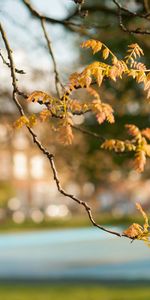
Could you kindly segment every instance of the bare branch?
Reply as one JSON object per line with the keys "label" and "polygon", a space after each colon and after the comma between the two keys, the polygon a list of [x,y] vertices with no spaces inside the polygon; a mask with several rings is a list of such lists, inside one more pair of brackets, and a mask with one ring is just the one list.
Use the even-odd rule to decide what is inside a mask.
{"label": "bare branch", "polygon": [[128,10],[120,5],[117,0],[113,0],[113,1],[116,5],[118,9],[118,15],[119,25],[121,29],[125,32],[129,33],[130,34],[136,34],[149,35],[150,33],[150,31],[148,30],[144,30],[140,28],[134,29],[130,29],[125,26],[123,22],[122,14],[122,10],[123,11],[134,17],[138,17],[143,18],[148,20],[148,15],[144,15],[135,13]]}
{"label": "bare branch", "polygon": [[[115,10],[104,6],[105,5],[96,4],[92,6],[85,5],[84,8],[87,11],[95,12],[100,11],[108,13],[114,15],[118,15],[119,22],[119,25],[122,30],[130,34],[134,34],[149,35],[150,31],[146,29],[145,30],[140,28],[133,29],[129,29],[123,24],[122,17],[122,12],[124,13],[123,16],[126,17],[137,17],[142,18],[148,21],[150,21],[149,17],[149,13],[145,13],[147,14],[133,12],[120,5],[118,1],[116,0],[112,0],[117,7],[119,12],[118,14]],[[66,19],[62,20],[57,20],[41,14],[32,6],[29,0],[23,0],[23,2],[33,16],[38,18],[42,20],[43,19],[48,22],[51,23],[57,23],[65,26],[70,30],[75,31],[75,32],[83,26],[84,26],[84,28],[90,29],[88,25],[84,25],[72,22],[71,19],[76,16],[79,12],[80,11],[76,10],[69,16]],[[94,28],[102,28],[101,26],[92,24]],[[78,28],[74,29],[74,26]]]}
{"label": "bare branch", "polygon": [[69,25],[69,20],[75,16],[77,12],[76,9],[70,16],[69,15],[66,19],[62,20],[55,19],[44,15],[39,13],[31,4],[29,0],[23,0],[23,2],[26,6],[32,15],[37,18],[42,20],[43,19],[47,22],[51,23],[52,24],[60,24],[65,26]]}
{"label": "bare branch", "polygon": [[[10,65],[5,59],[2,53],[1,52],[1,48],[0,50],[0,56],[2,60],[3,64],[8,65],[6,66],[10,67]],[[27,74],[22,70],[18,70],[20,69],[15,68],[15,72],[21,74]]]}
{"label": "bare branch", "polygon": [[[76,31],[82,33],[82,30],[85,29],[90,29],[94,27],[94,28],[98,29],[102,29],[110,26],[109,24],[105,25],[104,25],[90,24],[92,25],[78,23],[71,21],[70,20],[74,17],[78,15],[79,12],[80,16],[83,12],[88,10],[86,9],[83,10],[85,11],[76,10],[69,16],[65,19],[64,20],[60,20],[54,19],[39,13],[31,4],[28,0],[23,0],[23,2],[26,6],[32,15],[37,18],[41,20],[41,21],[44,20],[47,22],[52,24],[57,23],[66,27],[70,30],[76,32]],[[75,26],[76,28],[76,29],[74,28]]]}
{"label": "bare branch", "polygon": [[49,53],[52,59],[54,68],[55,80],[55,85],[57,93],[57,95],[60,99],[60,95],[59,86],[63,87],[63,84],[61,82],[57,68],[57,66],[56,62],[52,48],[52,45],[50,40],[48,36],[48,34],[46,30],[44,19],[41,19],[41,24],[43,31],[45,39],[47,43],[47,48],[48,46]]}
{"label": "bare branch", "polygon": [[113,0],[113,1],[118,8],[122,11],[133,17],[137,17],[147,19],[150,21],[148,18],[148,15],[147,14],[143,14],[135,12],[133,12],[122,6],[120,4],[117,0]]}
{"label": "bare branch", "polygon": [[78,127],[74,125],[72,125],[72,128],[83,133],[95,138],[102,142],[104,142],[106,139],[102,136],[94,132],[88,130],[84,128]]}

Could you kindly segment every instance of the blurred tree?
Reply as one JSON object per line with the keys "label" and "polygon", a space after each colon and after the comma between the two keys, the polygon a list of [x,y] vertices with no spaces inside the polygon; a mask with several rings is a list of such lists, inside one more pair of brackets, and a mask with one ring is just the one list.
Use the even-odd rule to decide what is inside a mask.
{"label": "blurred tree", "polygon": [[5,183],[7,182],[3,183],[0,183],[0,191],[1,189],[0,198],[0,205],[1,207],[5,207],[6,206],[9,199],[14,196],[15,192],[14,194],[14,190],[13,187],[12,187],[10,182]]}

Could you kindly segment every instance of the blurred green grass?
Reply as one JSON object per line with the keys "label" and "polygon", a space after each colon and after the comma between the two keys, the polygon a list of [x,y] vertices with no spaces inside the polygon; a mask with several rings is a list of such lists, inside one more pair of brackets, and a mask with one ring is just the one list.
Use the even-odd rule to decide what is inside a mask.
{"label": "blurred green grass", "polygon": [[[0,221],[0,232],[24,231],[35,230],[54,229],[73,228],[77,228],[88,227],[92,226],[87,216],[72,216],[71,218],[67,219],[56,219],[46,220],[38,224],[33,222],[32,220],[27,220],[21,224],[17,224],[12,221],[13,220],[7,219],[1,223]],[[113,217],[107,214],[101,214],[103,215],[99,215],[95,216],[95,218],[96,222],[102,225],[113,226],[120,226],[126,228],[130,225],[135,222],[141,224],[143,224],[143,220],[141,216],[137,215],[122,217]]]}
{"label": "blurred green grass", "polygon": [[30,300],[28,299],[37,300],[52,300],[50,299],[59,300],[94,300],[98,299],[107,300],[150,300],[150,287],[146,286],[112,286],[106,285],[102,286],[96,285],[78,285],[74,284],[74,285],[61,284],[57,285],[39,284],[30,284],[20,285],[14,284],[15,285],[5,284],[0,286],[0,299],[5,300]]}

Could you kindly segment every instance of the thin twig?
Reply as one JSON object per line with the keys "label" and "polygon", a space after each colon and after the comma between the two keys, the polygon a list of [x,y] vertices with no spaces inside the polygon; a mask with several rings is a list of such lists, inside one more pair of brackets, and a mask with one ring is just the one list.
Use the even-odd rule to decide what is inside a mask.
{"label": "thin twig", "polygon": [[91,131],[84,128],[79,127],[74,125],[71,126],[71,127],[76,130],[88,135],[97,139],[102,142],[104,142],[106,139],[102,136],[96,133]]}
{"label": "thin twig", "polygon": [[137,17],[141,18],[146,19],[149,21],[150,21],[148,18],[149,17],[145,14],[137,13],[138,12],[133,12],[126,8],[120,5],[120,4],[117,0],[113,0],[114,4],[120,9],[122,10],[120,11],[122,11],[133,17]]}
{"label": "thin twig", "polygon": [[89,25],[85,24],[77,23],[70,21],[69,24],[71,26],[79,27],[81,30],[84,29],[89,29],[89,30],[94,28],[95,29],[106,29],[112,26],[110,25],[112,24],[101,25],[97,25],[99,24],[92,23]]}
{"label": "thin twig", "polygon": [[142,15],[136,14],[138,13],[133,13],[130,11],[126,9],[119,4],[117,0],[113,0],[113,2],[117,5],[118,11],[118,15],[119,25],[121,29],[125,32],[129,33],[130,34],[135,34],[150,35],[150,31],[148,30],[143,30],[139,28],[134,29],[130,29],[125,26],[123,22],[122,15],[122,10],[128,13],[134,17],[140,17],[146,19],[148,18]]}
{"label": "thin twig", "polygon": [[[1,52],[1,48],[0,50],[0,56],[2,60],[3,64],[8,65],[6,66],[10,67],[10,65],[5,59],[2,53]],[[27,74],[22,70],[18,70],[20,69],[15,68],[15,72],[21,74]]]}
{"label": "thin twig", "polygon": [[45,21],[42,17],[41,22],[41,26],[43,30],[44,36],[47,43],[47,48],[48,46],[49,53],[52,59],[54,68],[55,80],[55,85],[57,93],[57,95],[60,99],[61,94],[60,96],[59,86],[61,86],[63,89],[63,85],[60,79],[59,74],[57,68],[57,66],[54,54],[52,48],[52,44],[49,38],[48,34],[46,30],[45,23]]}

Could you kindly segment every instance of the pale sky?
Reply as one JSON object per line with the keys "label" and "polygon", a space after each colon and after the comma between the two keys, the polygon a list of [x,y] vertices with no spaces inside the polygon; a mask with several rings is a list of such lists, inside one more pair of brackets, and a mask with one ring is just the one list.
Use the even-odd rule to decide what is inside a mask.
{"label": "pale sky", "polygon": [[[11,47],[14,51],[15,62],[18,68],[23,68],[28,74],[28,76],[20,76],[20,81],[26,80],[27,88],[32,88],[32,83],[29,76],[32,68],[36,68],[38,70],[42,70],[53,71],[53,66],[47,50],[42,46],[46,46],[45,42],[39,21],[31,16],[27,8],[23,5],[21,0],[0,0],[0,18],[3,25],[8,36]],[[79,54],[78,50],[74,48],[76,43],[81,44],[77,40],[77,35],[64,30],[63,26],[59,25],[48,24],[47,28],[53,47],[55,55],[60,71],[65,74],[65,72],[70,71],[72,65],[77,65],[76,62]],[[37,0],[32,0],[31,2],[38,11],[50,17],[61,19],[65,18],[75,6],[72,0],[43,0],[45,1]],[[6,68],[4,68],[3,75],[3,79],[8,77]],[[0,38],[0,47],[4,52],[2,41]],[[47,82],[44,79],[40,81],[40,85],[43,86],[43,82]],[[74,71],[78,71],[75,68]],[[47,80],[48,83],[49,78]]]}
{"label": "pale sky", "polygon": [[[31,62],[35,62],[36,58],[40,55],[40,63],[43,59],[43,55],[40,54],[43,52],[43,41],[44,43],[43,34],[39,22],[34,18],[32,18],[27,9],[19,0],[0,0],[0,17],[11,43],[11,47],[18,50],[18,49],[22,52],[30,51]],[[50,38],[53,42],[53,48],[55,49],[57,58],[61,63],[65,61],[69,61],[73,59],[72,51],[71,46],[73,41],[75,41],[75,36],[68,32],[65,32],[63,26],[59,25],[51,25],[47,25],[47,29],[50,35]],[[75,7],[72,0],[43,0],[41,6],[41,0],[31,0],[32,4],[42,13],[51,17],[61,19],[65,18],[71,10]],[[68,55],[69,49],[70,51],[70,55]]]}

